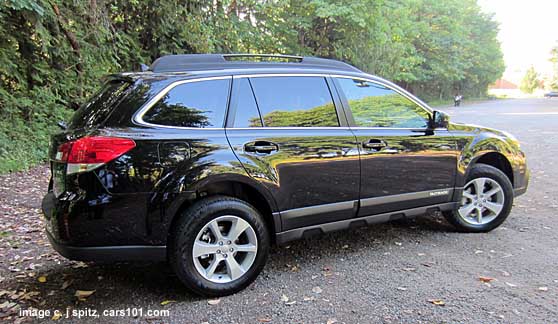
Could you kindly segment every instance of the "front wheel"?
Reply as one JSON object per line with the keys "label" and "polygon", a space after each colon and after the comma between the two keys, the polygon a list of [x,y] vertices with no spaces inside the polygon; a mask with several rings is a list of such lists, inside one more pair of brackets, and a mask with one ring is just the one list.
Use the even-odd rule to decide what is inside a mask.
{"label": "front wheel", "polygon": [[180,280],[195,293],[206,296],[224,296],[240,291],[250,284],[259,274],[266,262],[269,246],[269,234],[262,217],[256,209],[244,201],[231,197],[217,196],[198,201],[181,215],[173,234],[170,255],[170,262]]}
{"label": "front wheel", "polygon": [[478,164],[473,166],[470,172],[463,190],[462,198],[458,209],[453,211],[444,213],[445,218],[460,231],[469,232],[487,232],[494,229],[504,222],[509,215],[513,202],[513,188],[511,183],[507,176],[500,170],[489,165],[482,164]]}

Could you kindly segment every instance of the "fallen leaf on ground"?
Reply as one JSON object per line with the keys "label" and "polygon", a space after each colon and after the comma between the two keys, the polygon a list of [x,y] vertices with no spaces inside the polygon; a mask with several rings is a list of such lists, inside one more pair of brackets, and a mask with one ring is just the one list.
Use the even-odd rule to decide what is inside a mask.
{"label": "fallen leaf on ground", "polygon": [[506,282],[504,283],[510,287],[517,287],[517,285],[512,283]]}
{"label": "fallen leaf on ground", "polygon": [[77,262],[76,264],[72,265],[72,268],[75,269],[81,268],[85,268],[90,267],[85,262],[81,261]]}
{"label": "fallen leaf on ground", "polygon": [[206,302],[210,305],[216,305],[220,303],[221,301],[221,299],[211,299]]}
{"label": "fallen leaf on ground", "polygon": [[85,291],[87,290],[76,290],[75,294],[73,295],[80,301],[84,301],[93,294],[95,293],[95,290]]}
{"label": "fallen leaf on ground", "polygon": [[494,278],[482,276],[479,276],[479,279],[481,282],[488,283],[496,279]]}
{"label": "fallen leaf on ground", "polygon": [[323,291],[320,287],[316,286],[317,287],[312,288],[312,290],[314,293],[319,294]]}
{"label": "fallen leaf on ground", "polygon": [[431,303],[438,306],[445,306],[445,302],[443,300],[439,299],[430,299],[432,300],[427,300]]}
{"label": "fallen leaf on ground", "polygon": [[53,316],[50,318],[54,321],[55,321],[59,320],[62,316],[62,313],[58,311],[55,311]]}
{"label": "fallen leaf on ground", "polygon": [[539,287],[538,290],[541,291],[548,291],[548,287],[542,286],[544,287]]}
{"label": "fallen leaf on ground", "polygon": [[271,322],[272,320],[271,318],[267,317],[263,317],[256,319],[259,321],[257,322],[264,323]]}
{"label": "fallen leaf on ground", "polygon": [[170,303],[174,303],[177,301],[173,300],[165,300],[160,303],[160,304],[164,306],[170,304]]}
{"label": "fallen leaf on ground", "polygon": [[406,268],[401,269],[404,271],[416,271],[416,268],[410,267]]}
{"label": "fallen leaf on ground", "polygon": [[337,320],[335,319],[328,319],[326,323],[327,324],[332,324],[337,323]]}
{"label": "fallen leaf on ground", "polygon": [[42,276],[38,277],[38,282],[43,283],[45,283],[47,281],[47,277],[45,276]]}
{"label": "fallen leaf on ground", "polygon": [[71,280],[65,280],[62,285],[61,288],[63,290],[67,289],[73,282],[73,279],[69,279]]}
{"label": "fallen leaf on ground", "polygon": [[289,297],[284,294],[281,296],[281,301],[286,303],[287,302],[289,301]]}
{"label": "fallen leaf on ground", "polygon": [[401,291],[405,291],[408,289],[404,287],[398,287],[396,289]]}

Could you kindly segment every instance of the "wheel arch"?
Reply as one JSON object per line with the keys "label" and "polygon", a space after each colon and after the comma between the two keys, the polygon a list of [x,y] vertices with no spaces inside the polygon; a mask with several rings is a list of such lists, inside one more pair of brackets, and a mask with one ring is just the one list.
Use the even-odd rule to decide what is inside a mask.
{"label": "wheel arch", "polygon": [[504,173],[508,177],[513,187],[514,183],[514,177],[512,165],[505,155],[499,152],[489,152],[476,157],[471,163],[467,175],[470,170],[471,166],[478,164],[486,164],[494,167],[498,169]]}
{"label": "wheel arch", "polygon": [[205,178],[193,186],[189,197],[180,201],[172,213],[167,232],[167,246],[171,239],[172,227],[173,229],[182,212],[188,208],[194,203],[202,199],[212,196],[221,195],[238,198],[252,205],[261,213],[268,229],[273,242],[275,239],[275,233],[281,232],[281,223],[277,213],[277,208],[274,199],[265,187],[253,179],[243,175],[237,174],[221,174]]}

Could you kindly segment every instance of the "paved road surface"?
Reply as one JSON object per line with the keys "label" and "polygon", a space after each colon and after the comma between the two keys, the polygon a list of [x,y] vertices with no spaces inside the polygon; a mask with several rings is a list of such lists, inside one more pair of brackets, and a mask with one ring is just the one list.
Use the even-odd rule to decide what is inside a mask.
{"label": "paved road surface", "polygon": [[[445,109],[454,121],[468,122],[508,130],[516,135],[527,153],[532,175],[531,185],[527,194],[517,199],[511,217],[498,229],[488,234],[458,234],[440,217],[421,218],[411,224],[389,224],[332,234],[311,240],[293,243],[287,247],[273,249],[269,263],[255,283],[244,292],[224,298],[214,305],[185,291],[165,264],[147,264],[87,265],[67,261],[53,253],[40,230],[41,225],[38,211],[40,192],[45,189],[48,171],[43,167],[23,173],[0,177],[0,210],[2,217],[0,228],[0,289],[39,293],[28,298],[0,295],[0,302],[13,301],[25,308],[31,305],[40,309],[124,309],[130,307],[142,307],[143,311],[165,309],[170,311],[170,317],[132,318],[105,318],[103,322],[180,323],[335,323],[407,322],[418,323],[460,322],[465,323],[531,323],[556,322],[558,317],[558,169],[558,100],[497,100],[496,101]],[[96,291],[85,301],[76,303],[75,289]],[[480,282],[479,276],[495,278],[488,283]],[[46,276],[47,282],[38,283],[39,276]],[[84,322],[97,322],[101,319],[86,318]],[[67,289],[60,289],[65,281],[71,285]],[[434,305],[434,300],[442,301],[446,306]],[[164,305],[160,303],[169,300],[175,301]]]}

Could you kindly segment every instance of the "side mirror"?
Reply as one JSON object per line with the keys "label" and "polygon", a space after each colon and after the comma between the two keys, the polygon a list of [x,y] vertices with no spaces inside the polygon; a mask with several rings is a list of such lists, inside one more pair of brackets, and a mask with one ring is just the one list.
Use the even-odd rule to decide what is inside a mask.
{"label": "side mirror", "polygon": [[449,119],[450,119],[449,115],[444,112],[440,111],[433,111],[432,118],[430,122],[430,128],[434,129],[439,128],[447,128],[449,125]]}

